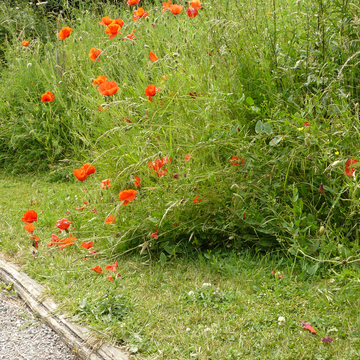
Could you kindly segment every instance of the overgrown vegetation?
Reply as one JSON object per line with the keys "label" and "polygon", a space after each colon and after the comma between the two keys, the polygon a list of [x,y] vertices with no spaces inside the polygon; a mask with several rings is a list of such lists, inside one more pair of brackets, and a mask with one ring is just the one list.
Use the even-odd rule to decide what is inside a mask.
{"label": "overgrown vegetation", "polygon": [[[254,5],[235,1],[205,2],[197,17],[189,18],[184,11],[176,16],[169,11],[162,12],[161,4],[143,4],[150,16],[133,22],[132,8],[109,4],[100,8],[102,13],[73,8],[67,16],[57,11],[49,21],[39,22],[39,8],[22,2],[19,9],[5,2],[1,6],[1,14],[6,64],[2,67],[0,161],[5,169],[14,173],[51,168],[53,179],[75,181],[71,171],[82,162],[92,162],[96,167],[97,181],[110,177],[114,186],[100,194],[106,213],[117,215],[117,239],[111,248],[118,254],[141,245],[144,252],[157,250],[164,261],[191,246],[206,248],[221,245],[239,249],[246,245],[255,245],[263,249],[281,247],[296,255],[306,255],[321,261],[331,259],[337,264],[348,262],[356,268],[356,256],[359,252],[359,194],[356,170],[353,177],[343,171],[348,158],[358,158],[359,136],[359,7],[347,1],[273,1]],[[110,40],[99,23],[102,14],[124,19],[123,35]],[[99,74],[117,82],[121,88],[115,96],[102,96],[91,83]],[[125,207],[118,203],[118,192],[133,187],[134,174],[142,179],[136,201]],[[166,167],[169,172],[160,177],[146,164],[165,157],[173,159]],[[161,88],[151,103],[143,93],[149,83]],[[69,39],[59,40],[57,34],[63,26],[70,26],[74,29]],[[98,62],[90,61],[88,53],[92,47],[103,50]],[[55,101],[43,104],[39,97],[47,91],[55,93]],[[98,184],[91,190],[85,180],[84,185],[94,197],[99,195]],[[136,39],[124,41],[123,37],[136,28]],[[147,58],[151,49],[160,59],[154,63]],[[20,40],[30,39],[29,47],[22,47]]]}

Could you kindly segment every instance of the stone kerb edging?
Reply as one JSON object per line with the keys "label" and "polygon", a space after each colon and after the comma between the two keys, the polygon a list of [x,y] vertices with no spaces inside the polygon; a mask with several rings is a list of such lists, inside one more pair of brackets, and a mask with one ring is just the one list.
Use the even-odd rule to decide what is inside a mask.
{"label": "stone kerb edging", "polygon": [[122,350],[107,343],[96,344],[95,346],[90,344],[92,338],[90,330],[84,327],[75,324],[65,319],[65,315],[59,315],[58,305],[50,299],[44,297],[45,288],[32,279],[24,273],[18,270],[16,266],[6,261],[0,257],[0,280],[7,284],[11,283],[19,295],[31,309],[41,317],[62,339],[77,355],[80,359],[93,360],[130,360],[128,354]]}

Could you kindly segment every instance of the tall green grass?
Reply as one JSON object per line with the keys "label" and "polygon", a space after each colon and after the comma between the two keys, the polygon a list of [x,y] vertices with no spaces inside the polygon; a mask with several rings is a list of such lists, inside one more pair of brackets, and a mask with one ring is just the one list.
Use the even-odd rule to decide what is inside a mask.
{"label": "tall green grass", "polygon": [[[108,5],[102,15],[124,19],[123,35],[110,40],[99,23],[101,16],[90,11],[80,13],[74,10],[69,21],[59,15],[45,33],[36,34],[36,26],[30,31],[20,13],[33,14],[26,6],[16,13],[3,5],[1,26],[13,35],[7,40],[6,65],[2,69],[0,161],[9,171],[20,172],[51,167],[54,177],[73,180],[72,169],[90,161],[97,167],[98,181],[110,177],[114,185],[110,190],[108,209],[119,217],[119,240],[114,248],[120,252],[143,245],[143,249],[159,249],[164,259],[182,251],[185,246],[219,246],[240,247],[253,244],[264,249],[281,246],[295,254],[305,254],[321,260],[333,257],[340,263],[359,252],[358,178],[345,176],[344,163],[351,157],[357,158],[359,148],[358,104],[359,98],[359,43],[358,26],[359,8],[347,1],[273,1],[257,3],[232,1],[206,1],[197,17],[190,19],[184,11],[175,17],[169,10],[163,13],[161,4],[142,4],[149,13],[148,18],[133,22],[131,9]],[[119,191],[133,187],[134,173],[143,181],[136,201],[126,206],[117,205]],[[103,97],[91,83],[100,74],[120,85],[118,95]],[[167,156],[173,161],[166,165],[168,174],[160,178],[147,166],[148,162]],[[161,88],[151,103],[143,93],[149,83]],[[72,35],[63,41],[57,40],[57,32],[64,26],[72,26]],[[55,102],[42,104],[39,96],[47,91],[54,92]],[[88,54],[92,47],[103,50],[98,62],[90,61]],[[234,156],[245,158],[245,164],[236,166],[229,161]],[[151,49],[160,58],[155,64],[147,58]],[[30,46],[24,49],[19,42],[24,39],[32,40]],[[135,28],[136,40],[123,40]],[[156,229],[159,239],[149,237]],[[318,232],[322,225],[327,231]],[[324,194],[318,189],[322,183]]]}

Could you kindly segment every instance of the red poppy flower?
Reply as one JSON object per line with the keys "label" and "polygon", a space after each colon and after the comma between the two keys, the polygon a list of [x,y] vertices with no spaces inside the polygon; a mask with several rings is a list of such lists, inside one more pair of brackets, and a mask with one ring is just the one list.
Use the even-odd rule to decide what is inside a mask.
{"label": "red poppy flower", "polygon": [[98,75],[96,79],[93,79],[93,81],[92,85],[100,85],[105,82],[107,81],[107,80],[106,76],[102,75]]}
{"label": "red poppy flower", "polygon": [[314,334],[318,333],[317,332],[313,327],[312,329],[312,326],[308,323],[300,321],[302,325],[302,328],[307,330]]}
{"label": "red poppy flower", "polygon": [[112,224],[116,221],[116,217],[114,215],[110,215],[106,218],[105,223],[106,224]]}
{"label": "red poppy flower", "polygon": [[87,175],[91,175],[91,174],[95,173],[95,167],[93,165],[89,164],[84,164],[83,166],[82,164],[81,170],[87,171],[86,172]]}
{"label": "red poppy flower", "polygon": [[193,9],[198,10],[202,8],[201,3],[201,1],[199,0],[194,0],[190,2],[189,3],[189,7]]}
{"label": "red poppy flower", "polygon": [[68,27],[64,27],[66,28],[61,29],[58,35],[61,40],[63,40],[68,37],[69,37],[72,31],[72,28]]}
{"label": "red poppy flower", "polygon": [[156,92],[157,92],[162,88],[156,88],[155,85],[148,85],[146,89],[145,90],[145,95],[148,96],[149,99],[152,103],[152,97],[155,96]]}
{"label": "red poppy flower", "polygon": [[36,211],[32,210],[29,210],[24,213],[22,220],[23,221],[27,223],[31,223],[35,221],[37,221],[37,215]]}
{"label": "red poppy flower", "polygon": [[101,112],[104,111],[104,112],[108,110],[107,109],[103,109],[103,108],[104,107],[100,106],[96,109]]}
{"label": "red poppy flower", "polygon": [[135,180],[133,182],[136,187],[139,188],[141,183],[141,179],[134,174],[134,176]]}
{"label": "red poppy flower", "polygon": [[70,228],[69,227],[72,223],[68,220],[65,218],[62,219],[57,221],[55,225],[56,226],[60,229],[63,230]]}
{"label": "red poppy flower", "polygon": [[123,201],[123,205],[125,205],[129,204],[129,202],[134,200],[136,197],[136,195],[137,191],[132,189],[128,189],[130,190],[125,190],[119,193],[119,200],[122,201]]}
{"label": "red poppy flower", "polygon": [[309,127],[310,125],[310,123],[308,122],[304,122],[303,125],[305,127]]}
{"label": "red poppy flower", "polygon": [[151,51],[150,50],[149,58],[151,61],[156,62],[158,59],[158,57]]}
{"label": "red poppy flower", "polygon": [[159,230],[155,229],[155,232],[150,235],[151,238],[158,239],[158,231]]}
{"label": "red poppy flower", "polygon": [[32,233],[35,229],[35,226],[31,223],[27,223],[24,227],[24,228],[28,233]]}
{"label": "red poppy flower", "polygon": [[112,276],[113,275],[106,275],[106,276],[110,282],[114,282],[114,280]]}
{"label": "red poppy flower", "polygon": [[203,201],[202,200],[198,194],[193,200],[193,203],[199,202]]}
{"label": "red poppy flower", "polygon": [[106,180],[102,180],[101,183],[101,189],[105,190],[106,189],[110,188],[112,185],[110,179],[104,179]]}
{"label": "red poppy flower", "polygon": [[96,266],[90,269],[98,273],[102,273],[103,271],[101,267],[100,266]]}
{"label": "red poppy flower", "polygon": [[111,24],[114,20],[107,16],[103,17],[99,23],[99,24],[103,25],[107,25],[107,26]]}
{"label": "red poppy flower", "polygon": [[351,158],[346,162],[345,167],[345,171],[348,176],[352,177],[354,174],[354,170],[355,172],[356,167],[349,167],[353,164],[357,163],[358,161],[358,160]]}
{"label": "red poppy flower", "polygon": [[73,172],[75,176],[79,181],[83,181],[87,178],[87,174],[85,170],[81,169],[75,169]]}
{"label": "red poppy flower", "polygon": [[123,34],[119,31],[121,28],[122,27],[115,23],[111,23],[113,24],[108,25],[105,30],[105,33],[108,34],[110,39],[111,39],[115,38],[117,34]]}
{"label": "red poppy flower", "polygon": [[187,154],[189,155],[185,155],[185,161],[189,161],[192,157],[192,154]]}
{"label": "red poppy flower", "polygon": [[98,253],[98,251],[96,250],[89,250],[89,253],[92,254]]}
{"label": "red poppy flower", "polygon": [[159,170],[167,163],[171,163],[171,158],[165,157],[162,159],[156,159],[152,162],[150,162],[147,164],[148,168],[153,169],[157,175],[159,177],[164,176],[167,172],[168,174],[168,170],[165,167],[163,170]]}
{"label": "red poppy flower", "polygon": [[198,11],[197,10],[192,8],[188,8],[187,11],[187,15],[191,18],[193,18],[197,16],[198,15]]}
{"label": "red poppy flower", "polygon": [[89,56],[91,60],[95,61],[97,59],[98,63],[99,61],[99,57],[102,52],[102,50],[100,49],[91,48],[89,52]]}
{"label": "red poppy flower", "polygon": [[134,34],[136,30],[135,28],[131,33],[131,34],[126,36],[124,39],[125,42],[127,39],[132,39],[130,40],[135,39],[137,38]]}
{"label": "red poppy flower", "polygon": [[119,89],[119,87],[115,81],[105,81],[107,82],[103,82],[100,86],[99,84],[98,91],[101,93],[99,94],[105,95],[107,96],[116,94]]}
{"label": "red poppy flower", "polygon": [[55,98],[55,97],[52,93],[48,91],[48,92],[45,93],[41,95],[41,102],[47,103],[48,102],[52,102]]}
{"label": "red poppy flower", "polygon": [[125,22],[121,19],[117,19],[113,21],[113,23],[119,25],[121,29],[123,27],[124,23]]}
{"label": "red poppy flower", "polygon": [[30,236],[30,239],[33,241],[32,246],[35,246],[33,247],[38,248],[38,243],[40,240],[40,238],[36,236]]}
{"label": "red poppy flower", "polygon": [[86,248],[84,249],[88,249],[93,248],[93,241],[91,241],[87,242],[83,241],[80,246],[81,247]]}
{"label": "red poppy flower", "polygon": [[57,244],[60,241],[58,237],[54,234],[51,235],[51,239],[50,241],[47,245],[47,247],[50,247]]}
{"label": "red poppy flower", "polygon": [[169,2],[164,2],[162,3],[163,7],[163,12],[166,12],[164,11],[169,10],[170,12],[171,8],[171,0],[167,1]]}
{"label": "red poppy flower", "polygon": [[73,236],[70,234],[69,238],[66,238],[59,240],[58,245],[59,249],[61,249],[61,250],[68,246],[73,245],[74,245],[77,239],[77,238]]}
{"label": "red poppy flower", "polygon": [[193,93],[189,92],[189,95],[194,99],[196,99],[197,95],[197,93],[195,92]]}
{"label": "red poppy flower", "polygon": [[106,266],[106,269],[110,271],[116,271],[117,267],[118,269],[118,265],[117,261],[112,265],[110,265]]}
{"label": "red poppy flower", "polygon": [[183,8],[183,7],[184,6],[175,4],[170,6],[170,11],[175,15],[180,14],[182,12]]}
{"label": "red poppy flower", "polygon": [[136,5],[139,4],[140,0],[128,0],[127,3],[128,6],[132,5]]}
{"label": "red poppy flower", "polygon": [[240,165],[240,163],[236,161],[240,161],[242,166],[246,165],[245,164],[245,160],[244,158],[240,158],[236,156],[234,156],[230,159],[229,160],[232,165],[236,165],[236,166]]}
{"label": "red poppy flower", "polygon": [[148,16],[148,12],[144,12],[146,11],[141,7],[135,11],[133,11],[133,12],[135,16],[133,18],[134,21],[138,21],[138,19],[142,17],[146,18]]}
{"label": "red poppy flower", "polygon": [[29,41],[24,40],[24,41],[21,42],[21,44],[25,47],[27,47],[29,45]]}

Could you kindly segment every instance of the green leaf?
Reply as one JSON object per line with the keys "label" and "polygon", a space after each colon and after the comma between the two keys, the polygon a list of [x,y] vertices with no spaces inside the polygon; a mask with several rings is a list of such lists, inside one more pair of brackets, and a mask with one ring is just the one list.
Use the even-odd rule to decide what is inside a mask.
{"label": "green leaf", "polygon": [[250,106],[253,105],[254,105],[254,101],[251,97],[247,97],[246,99],[246,103],[250,105]]}
{"label": "green leaf", "polygon": [[167,261],[167,256],[162,252],[160,255],[160,261],[161,265],[165,265],[165,264]]}
{"label": "green leaf", "polygon": [[271,140],[269,144],[270,146],[274,146],[278,144],[282,139],[282,136],[277,136]]}
{"label": "green leaf", "polygon": [[319,263],[316,263],[316,264],[308,268],[307,271],[309,275],[315,275],[315,274],[317,271],[319,267]]}
{"label": "green leaf", "polygon": [[257,124],[256,122],[255,130],[257,134],[260,134],[261,133],[263,129],[263,125],[261,120],[258,120]]}
{"label": "green leaf", "polygon": [[230,136],[237,132],[238,128],[239,128],[239,124],[236,124],[232,129],[229,134]]}
{"label": "green leaf", "polygon": [[164,249],[168,254],[173,256],[174,254],[175,256],[175,246],[171,246],[167,245],[163,247],[165,248]]}
{"label": "green leaf", "polygon": [[279,243],[275,240],[271,238],[260,238],[258,242],[258,244],[264,247],[273,247]]}
{"label": "green leaf", "polygon": [[158,223],[159,220],[158,219],[153,217],[149,217],[148,220],[154,223]]}
{"label": "green leaf", "polygon": [[272,132],[272,128],[270,124],[266,123],[263,124],[263,129],[267,135],[268,135],[272,134],[273,130]]}

